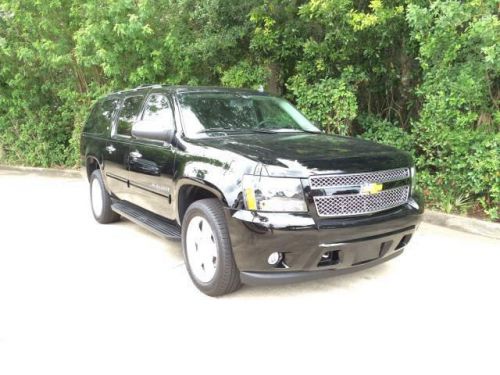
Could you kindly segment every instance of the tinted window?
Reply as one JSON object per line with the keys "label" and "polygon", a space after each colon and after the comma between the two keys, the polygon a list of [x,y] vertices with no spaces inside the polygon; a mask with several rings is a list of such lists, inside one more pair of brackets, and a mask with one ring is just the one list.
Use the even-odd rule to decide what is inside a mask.
{"label": "tinted window", "polygon": [[218,135],[225,130],[236,132],[251,132],[255,130],[267,130],[271,133],[280,132],[300,132],[305,131],[316,132],[320,131],[312,124],[297,110],[287,101],[279,98],[261,95],[222,93],[188,93],[180,96],[179,100],[185,133],[189,137],[202,137],[214,134]]}
{"label": "tinted window", "polygon": [[296,123],[292,116],[273,101],[260,100],[256,108],[257,110],[258,118],[262,120],[261,125],[268,127],[276,126],[288,129],[292,129],[296,127]]}
{"label": "tinted window", "polygon": [[173,116],[168,99],[165,95],[159,94],[152,94],[149,98],[146,104],[142,120],[147,121],[152,123],[160,129],[175,129],[174,123]]}
{"label": "tinted window", "polygon": [[114,112],[116,108],[118,101],[117,99],[109,99],[104,101],[100,101],[95,104],[89,117],[85,125],[84,131],[89,133],[100,134],[105,134],[109,130]]}
{"label": "tinted window", "polygon": [[141,107],[142,100],[142,96],[136,96],[132,97],[129,97],[124,100],[122,107],[119,114],[118,120],[117,129],[116,133],[120,135],[131,136],[131,129],[133,124],[136,119]]}

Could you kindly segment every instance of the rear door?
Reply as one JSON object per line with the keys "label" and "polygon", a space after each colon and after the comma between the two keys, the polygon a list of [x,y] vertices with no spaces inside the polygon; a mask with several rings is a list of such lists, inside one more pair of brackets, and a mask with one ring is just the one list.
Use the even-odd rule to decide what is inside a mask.
{"label": "rear door", "polygon": [[[171,144],[161,141],[142,138],[132,138],[130,145],[129,161],[130,175],[130,195],[129,200],[133,203],[165,217],[172,219],[174,215],[171,201],[171,193],[173,186],[173,178],[175,151]],[[175,126],[171,103],[167,94],[162,92],[157,92],[149,95],[146,101],[142,115],[138,121],[145,121],[160,129],[171,129],[175,130]]]}
{"label": "rear door", "polygon": [[[82,153],[85,157],[90,155],[96,157],[101,162],[111,130],[113,120],[120,102],[120,100],[116,98],[108,98],[99,101],[95,104],[90,115],[85,124],[82,135],[83,135],[81,145],[82,149]],[[92,140],[89,142],[83,142],[88,140]]]}
{"label": "rear door", "polygon": [[104,169],[108,187],[111,192],[120,199],[128,200],[129,196],[129,173],[128,169],[129,159],[129,146],[131,138],[131,129],[139,114],[143,102],[144,96],[139,94],[134,94],[124,98],[121,104],[114,122],[110,138],[107,143],[103,157],[105,165]]}

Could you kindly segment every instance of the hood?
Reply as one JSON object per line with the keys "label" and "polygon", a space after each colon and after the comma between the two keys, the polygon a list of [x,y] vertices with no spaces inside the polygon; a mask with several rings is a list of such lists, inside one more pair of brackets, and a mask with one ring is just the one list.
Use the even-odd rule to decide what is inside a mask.
{"label": "hood", "polygon": [[210,137],[189,141],[207,147],[234,152],[249,159],[263,164],[268,174],[302,174],[306,175],[329,172],[336,173],[355,173],[411,166],[411,159],[408,153],[399,150],[395,148],[356,138],[322,134],[298,133],[254,134],[229,135],[224,137]]}

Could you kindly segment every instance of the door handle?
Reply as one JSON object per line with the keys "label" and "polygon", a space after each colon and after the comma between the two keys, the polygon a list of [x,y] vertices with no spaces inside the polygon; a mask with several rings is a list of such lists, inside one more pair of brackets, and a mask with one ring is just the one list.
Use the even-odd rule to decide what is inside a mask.
{"label": "door handle", "polygon": [[115,151],[116,151],[115,147],[112,145],[110,145],[105,148],[109,153],[110,154],[114,152]]}
{"label": "door handle", "polygon": [[142,156],[142,154],[140,152],[136,151],[132,151],[131,153],[130,151],[130,155],[129,153],[130,157],[131,157],[135,159],[141,158]]}

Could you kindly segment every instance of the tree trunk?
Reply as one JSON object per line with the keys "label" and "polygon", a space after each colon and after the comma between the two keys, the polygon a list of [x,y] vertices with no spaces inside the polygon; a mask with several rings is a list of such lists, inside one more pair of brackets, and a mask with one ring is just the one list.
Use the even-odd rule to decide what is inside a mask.
{"label": "tree trunk", "polygon": [[410,107],[413,96],[414,79],[413,72],[416,68],[414,59],[407,54],[406,47],[406,39],[403,37],[399,58],[401,76],[400,93],[399,99],[397,102],[399,108],[401,125],[407,131],[410,120],[415,111]]}
{"label": "tree trunk", "polygon": [[283,91],[282,72],[282,68],[280,64],[275,62],[272,62],[268,64],[269,75],[267,81],[267,90],[271,93],[275,95],[282,95]]}

